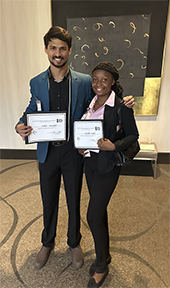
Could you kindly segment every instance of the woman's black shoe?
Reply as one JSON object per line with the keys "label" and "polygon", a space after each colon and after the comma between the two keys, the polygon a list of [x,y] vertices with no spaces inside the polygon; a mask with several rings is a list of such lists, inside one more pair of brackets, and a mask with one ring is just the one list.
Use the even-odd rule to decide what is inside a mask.
{"label": "woman's black shoe", "polygon": [[107,265],[106,270],[101,280],[97,283],[96,282],[94,278],[91,278],[89,282],[88,283],[87,288],[97,288],[101,286],[105,280],[109,272],[109,269]]}
{"label": "woman's black shoe", "polygon": [[[89,275],[92,276],[94,275],[95,271],[95,261],[90,267],[89,271]],[[110,253],[106,261],[106,262],[108,266],[111,262],[111,256]]]}

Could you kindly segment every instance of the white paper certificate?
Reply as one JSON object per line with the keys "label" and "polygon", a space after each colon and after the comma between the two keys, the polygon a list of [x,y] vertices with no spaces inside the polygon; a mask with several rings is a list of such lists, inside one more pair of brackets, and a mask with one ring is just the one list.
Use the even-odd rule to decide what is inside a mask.
{"label": "white paper certificate", "polygon": [[99,149],[97,143],[99,139],[103,137],[103,121],[101,120],[76,120],[75,122],[74,120],[73,126],[74,144],[75,148],[80,149]]}
{"label": "white paper certificate", "polygon": [[26,119],[26,123],[24,123],[28,126],[31,126],[33,130],[32,130],[31,134],[27,137],[26,142],[26,144],[34,143],[38,142],[55,141],[65,141],[66,139],[66,112],[40,112],[36,113],[26,113],[25,115]]}

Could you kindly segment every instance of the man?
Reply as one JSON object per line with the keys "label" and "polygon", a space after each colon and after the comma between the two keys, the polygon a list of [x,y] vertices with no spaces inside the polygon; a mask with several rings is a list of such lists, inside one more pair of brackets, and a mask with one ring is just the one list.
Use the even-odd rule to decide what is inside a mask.
{"label": "man", "polygon": [[[59,193],[61,181],[61,173],[63,177],[69,216],[68,223],[67,243],[72,248],[72,262],[77,270],[83,265],[83,254],[80,245],[81,236],[80,231],[80,196],[82,181],[82,157],[75,148],[73,150],[72,124],[75,119],[80,119],[88,106],[91,96],[91,76],[76,72],[67,67],[68,58],[71,53],[71,46],[72,38],[68,31],[58,26],[50,28],[44,37],[45,51],[48,57],[50,63],[50,67],[46,71],[31,79],[30,84],[32,97],[28,106],[24,112],[33,112],[38,110],[38,105],[40,105],[42,111],[67,111],[67,126],[66,128],[67,140],[60,142],[40,142],[37,146],[37,155],[39,163],[40,182],[43,207],[43,214],[44,228],[42,234],[42,247],[37,255],[35,263],[36,269],[41,269],[46,263],[54,246],[58,214]],[[24,126],[24,113],[16,126],[16,130],[24,141],[26,136],[31,135],[32,127],[28,126]],[[133,100],[131,96],[127,100],[129,108],[133,106]]]}

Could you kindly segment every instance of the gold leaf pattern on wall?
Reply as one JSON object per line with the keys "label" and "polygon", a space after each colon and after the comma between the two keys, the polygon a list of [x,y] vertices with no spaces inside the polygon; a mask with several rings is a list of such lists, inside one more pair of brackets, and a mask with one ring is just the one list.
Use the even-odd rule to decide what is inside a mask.
{"label": "gold leaf pattern on wall", "polygon": [[130,25],[133,29],[132,34],[134,34],[136,30],[136,27],[134,23],[132,22],[130,22]]}
{"label": "gold leaf pattern on wall", "polygon": [[82,65],[84,65],[84,64],[88,66],[88,63],[87,62],[83,62]]}
{"label": "gold leaf pattern on wall", "polygon": [[104,55],[107,55],[109,51],[109,49],[105,46],[102,48],[105,50]]}
{"label": "gold leaf pattern on wall", "polygon": [[145,80],[144,89],[144,93],[143,97],[134,97],[135,99],[135,104],[133,108],[134,112],[135,115],[138,116],[151,115],[149,116],[157,115],[158,113],[158,106],[159,102],[160,88],[161,78],[159,77],[149,78],[151,77],[146,77]]}
{"label": "gold leaf pattern on wall", "polygon": [[[143,69],[146,69],[147,68],[146,64],[145,66],[141,65],[142,70]],[[147,59],[147,57],[145,56],[142,57],[145,59]]]}
{"label": "gold leaf pattern on wall", "polygon": [[143,66],[141,64],[141,66],[142,69],[146,69],[147,67],[148,66]]}
{"label": "gold leaf pattern on wall", "polygon": [[114,29],[116,26],[114,22],[112,21],[110,21],[109,24],[110,26],[112,23]]}
{"label": "gold leaf pattern on wall", "polygon": [[[96,23],[94,24],[93,25],[93,29],[96,31],[98,31],[101,27],[102,26],[104,25],[101,23]],[[96,26],[97,26],[97,27],[96,28]]]}
{"label": "gold leaf pattern on wall", "polygon": [[97,39],[101,42],[107,41],[103,38],[99,38]]}
{"label": "gold leaf pattern on wall", "polygon": [[79,54],[75,54],[74,57],[75,60],[78,56],[79,58]]}
{"label": "gold leaf pattern on wall", "polygon": [[90,48],[91,47],[87,44],[85,44],[81,46],[81,51],[84,52],[85,52],[84,49],[84,47]]}
{"label": "gold leaf pattern on wall", "polygon": [[74,31],[78,31],[78,29],[82,31],[83,33],[83,31],[80,27],[76,26],[74,26],[73,29]]}
{"label": "gold leaf pattern on wall", "polygon": [[69,66],[72,67],[70,68],[74,70],[74,68],[72,64],[72,61]]}
{"label": "gold leaf pattern on wall", "polygon": [[117,62],[121,62],[121,66],[118,68],[117,69],[117,70],[121,70],[122,69],[124,65],[124,61],[122,59],[118,59]]}
{"label": "gold leaf pattern on wall", "polygon": [[135,48],[132,50],[137,50],[141,53],[139,54],[144,54],[139,48]]}
{"label": "gold leaf pattern on wall", "polygon": [[131,41],[127,39],[123,40],[126,42],[128,42],[129,45],[127,47],[128,49],[131,45]]}
{"label": "gold leaf pattern on wall", "polygon": [[99,57],[98,53],[95,53],[95,56],[98,57]]}
{"label": "gold leaf pattern on wall", "polygon": [[142,16],[144,19],[148,19],[148,17],[143,14]]}

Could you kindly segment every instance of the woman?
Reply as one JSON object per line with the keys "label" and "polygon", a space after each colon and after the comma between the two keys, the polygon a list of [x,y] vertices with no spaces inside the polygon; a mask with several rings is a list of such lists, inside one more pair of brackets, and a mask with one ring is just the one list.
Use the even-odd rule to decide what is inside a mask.
{"label": "woman", "polygon": [[[126,107],[126,106],[120,104],[120,96],[122,96],[123,89],[117,80],[119,77],[119,72],[111,62],[101,62],[92,70],[92,88],[96,95],[91,102],[87,111],[82,118],[85,119],[103,119],[104,137],[98,140],[98,144],[99,150],[89,152],[91,157],[86,157],[87,151],[83,150],[78,151],[84,156],[85,174],[90,196],[87,216],[87,220],[94,239],[96,257],[96,261],[91,266],[89,272],[92,277],[89,282],[87,287],[100,287],[109,273],[108,265],[111,261],[111,256],[109,252],[109,232],[108,225],[107,206],[115,188],[119,177],[121,168],[116,165],[115,151],[122,151],[128,148],[138,137],[138,131],[133,114],[133,110]],[[121,105],[121,112],[122,124],[125,137],[122,139],[117,139],[117,132],[119,129],[117,108]]]}

